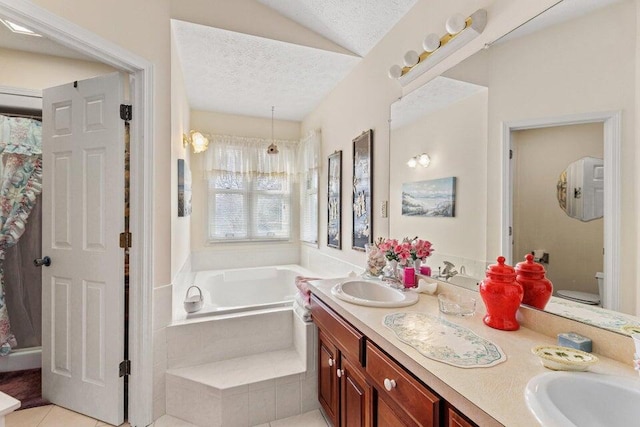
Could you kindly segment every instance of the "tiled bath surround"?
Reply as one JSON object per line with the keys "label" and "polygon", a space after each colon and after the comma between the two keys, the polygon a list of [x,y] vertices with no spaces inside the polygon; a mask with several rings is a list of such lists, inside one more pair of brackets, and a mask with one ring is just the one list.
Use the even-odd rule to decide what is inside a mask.
{"label": "tiled bath surround", "polygon": [[289,307],[263,312],[253,312],[248,314],[221,316],[168,326],[167,333],[166,413],[200,426],[248,426],[260,424],[310,411],[318,407],[316,390],[317,378],[315,357],[316,329],[313,324],[303,322]]}

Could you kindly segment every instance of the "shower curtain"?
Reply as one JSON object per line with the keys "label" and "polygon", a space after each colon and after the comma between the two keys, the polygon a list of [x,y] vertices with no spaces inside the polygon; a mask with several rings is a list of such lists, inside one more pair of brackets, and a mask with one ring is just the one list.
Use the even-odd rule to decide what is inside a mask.
{"label": "shower curtain", "polygon": [[11,330],[9,315],[5,299],[4,260],[7,249],[15,245],[25,231],[25,227],[30,214],[36,203],[37,196],[41,193],[42,172],[41,123],[32,119],[11,117],[0,115],[0,154],[2,158],[2,171],[0,175],[0,356],[6,355],[17,345],[15,337]]}

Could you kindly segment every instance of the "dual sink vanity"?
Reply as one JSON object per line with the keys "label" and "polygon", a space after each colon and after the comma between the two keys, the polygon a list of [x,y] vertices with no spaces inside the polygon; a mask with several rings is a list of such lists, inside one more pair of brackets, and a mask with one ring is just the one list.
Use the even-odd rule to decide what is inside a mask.
{"label": "dual sink vanity", "polygon": [[[486,327],[482,321],[484,306],[479,302],[475,316],[460,317],[439,313],[437,296],[392,290],[387,284],[352,280],[354,284],[338,286],[345,279],[311,281],[313,318],[318,328],[319,400],[326,414],[335,426],[510,426],[569,426],[573,424],[581,427],[592,425],[640,425],[640,408],[626,403],[640,401],[640,380],[632,365],[633,344],[629,338],[545,313],[521,307],[519,317],[522,327],[517,331],[507,332]],[[488,343],[495,343],[507,360],[478,367],[463,368],[426,357],[419,347],[406,344],[384,323],[395,316],[425,316],[470,332]],[[592,338],[599,362],[591,367],[588,373],[553,372],[545,368],[530,350],[537,345],[554,345],[556,333],[572,330]],[[438,292],[471,292],[438,280]],[[403,295],[417,302],[403,304]],[[551,316],[551,321],[541,322],[539,316]],[[335,287],[348,295],[338,295]],[[544,324],[544,331],[534,325]],[[361,301],[349,301],[350,296]],[[367,298],[371,303],[362,305]]]}

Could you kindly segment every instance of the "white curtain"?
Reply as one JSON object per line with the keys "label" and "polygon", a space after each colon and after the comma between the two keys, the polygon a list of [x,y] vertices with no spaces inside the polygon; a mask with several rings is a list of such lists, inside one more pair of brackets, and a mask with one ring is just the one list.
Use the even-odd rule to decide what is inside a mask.
{"label": "white curtain", "polygon": [[[205,152],[204,169],[207,174],[219,172],[231,172],[240,174],[257,175],[285,174],[292,176],[296,173],[296,162],[298,141],[265,139],[223,135],[213,135],[210,140],[209,149]],[[268,154],[267,149],[272,142],[278,146],[279,154]]]}

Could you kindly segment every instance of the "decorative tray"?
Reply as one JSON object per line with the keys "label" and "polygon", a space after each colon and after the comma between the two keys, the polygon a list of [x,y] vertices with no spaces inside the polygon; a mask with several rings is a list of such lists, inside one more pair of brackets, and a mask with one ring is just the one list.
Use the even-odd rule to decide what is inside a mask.
{"label": "decorative tray", "polygon": [[471,368],[490,367],[500,363],[506,361],[506,356],[500,347],[489,341],[480,337],[470,330],[441,318],[423,313],[405,312],[399,312],[386,315],[383,320],[383,324],[394,332],[398,339],[414,348],[423,355],[428,358],[462,368]]}

